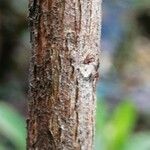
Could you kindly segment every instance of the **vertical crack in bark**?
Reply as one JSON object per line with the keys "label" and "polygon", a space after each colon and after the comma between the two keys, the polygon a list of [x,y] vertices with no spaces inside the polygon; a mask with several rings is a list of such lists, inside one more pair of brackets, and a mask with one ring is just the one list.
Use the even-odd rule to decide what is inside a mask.
{"label": "vertical crack in bark", "polygon": [[[29,16],[31,33],[32,53],[32,57],[30,71],[31,73],[30,78],[29,101],[28,138],[28,149],[31,150],[39,149],[50,150],[48,149],[57,150],[91,150],[93,142],[94,110],[94,105],[95,99],[94,95],[92,96],[95,85],[95,74],[97,70],[97,58],[99,37],[99,27],[99,20],[97,20],[99,13],[99,6],[97,5],[100,0],[78,0],[73,2],[70,0],[30,0],[29,9],[30,11]],[[85,64],[84,58],[89,53],[96,58],[86,62]],[[91,76],[86,77],[87,73]]]}
{"label": "vertical crack in bark", "polygon": [[75,95],[76,93],[75,100],[75,110],[74,110],[76,114],[76,125],[75,136],[75,140],[78,144],[78,128],[79,124],[78,111],[78,99],[79,95],[79,91],[78,87],[79,89],[78,84],[78,79],[76,79],[76,90]]}
{"label": "vertical crack in bark", "polygon": [[79,33],[81,30],[81,25],[82,13],[81,1],[79,0],[78,1],[79,13],[79,17],[80,15],[79,20]]}
{"label": "vertical crack in bark", "polygon": [[91,30],[92,17],[92,12],[93,2],[91,0],[90,5],[90,11],[89,9],[90,13],[90,16],[89,14],[90,18],[90,23],[89,27],[90,33],[92,29]]}

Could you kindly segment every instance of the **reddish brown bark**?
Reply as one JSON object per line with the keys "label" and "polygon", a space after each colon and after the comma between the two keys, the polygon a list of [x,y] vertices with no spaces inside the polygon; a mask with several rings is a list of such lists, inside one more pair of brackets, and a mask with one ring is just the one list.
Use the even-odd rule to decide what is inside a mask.
{"label": "reddish brown bark", "polygon": [[101,0],[30,0],[29,7],[30,13],[29,15],[31,32],[32,54],[30,69],[30,79],[29,102],[28,136],[27,143],[28,150],[40,149],[47,150],[91,150],[93,145],[94,125],[95,101],[95,89],[99,65],[100,19],[100,12]]}

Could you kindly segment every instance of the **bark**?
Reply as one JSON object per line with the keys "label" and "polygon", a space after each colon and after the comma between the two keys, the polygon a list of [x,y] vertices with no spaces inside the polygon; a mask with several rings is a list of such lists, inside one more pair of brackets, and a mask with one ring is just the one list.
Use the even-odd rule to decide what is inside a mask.
{"label": "bark", "polygon": [[31,33],[32,55],[30,69],[29,107],[29,117],[27,123],[28,132],[27,145],[27,150],[92,150],[93,146],[93,140],[95,120],[94,121],[95,109],[95,89],[98,76],[99,60],[100,35],[101,5],[101,0],[30,0],[29,5],[29,16]]}

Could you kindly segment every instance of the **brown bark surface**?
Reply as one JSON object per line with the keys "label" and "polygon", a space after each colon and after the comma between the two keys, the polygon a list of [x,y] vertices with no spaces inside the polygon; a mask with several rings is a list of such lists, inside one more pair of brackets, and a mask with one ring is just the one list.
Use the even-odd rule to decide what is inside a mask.
{"label": "brown bark surface", "polygon": [[100,16],[101,0],[30,0],[29,5],[29,16],[31,33],[32,55],[30,69],[29,109],[29,117],[27,123],[28,134],[27,143],[27,150],[92,150],[93,146],[94,125],[95,103],[95,87],[98,76],[99,60],[100,26],[101,14]]}

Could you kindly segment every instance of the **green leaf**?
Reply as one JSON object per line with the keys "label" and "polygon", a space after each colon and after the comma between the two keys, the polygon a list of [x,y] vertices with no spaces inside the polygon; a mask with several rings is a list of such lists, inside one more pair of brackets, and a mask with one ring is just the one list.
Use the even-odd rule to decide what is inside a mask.
{"label": "green leaf", "polygon": [[115,111],[113,115],[111,120],[108,123],[104,130],[104,133],[107,150],[122,150],[130,134],[135,123],[136,118],[136,114],[135,110],[133,106],[130,102],[124,102],[118,106]]}
{"label": "green leaf", "polygon": [[4,103],[1,102],[0,105],[0,134],[1,134],[9,139],[12,143],[13,144],[16,146],[16,149],[21,150],[25,150],[26,132],[25,124],[25,120],[11,107],[8,104]]}

